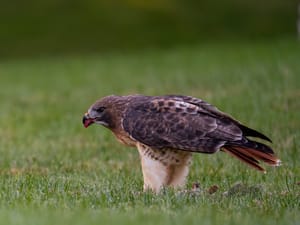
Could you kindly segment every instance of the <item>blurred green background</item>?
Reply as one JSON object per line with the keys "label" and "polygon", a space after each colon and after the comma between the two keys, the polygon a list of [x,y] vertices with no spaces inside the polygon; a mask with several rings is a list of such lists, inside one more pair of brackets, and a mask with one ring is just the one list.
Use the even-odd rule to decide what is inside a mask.
{"label": "blurred green background", "polygon": [[297,0],[254,0],[248,1],[232,0],[220,1],[216,0],[204,1],[189,0],[185,1],[175,0],[154,0],[150,1],[130,0],[115,0],[109,1],[89,0],[81,1],[75,0],[71,1],[65,0],[29,0],[25,1],[0,1],[0,58],[15,57],[34,57],[44,55],[76,54],[113,51],[123,51],[156,48],[167,48],[176,45],[190,45],[207,41],[236,40],[245,39],[249,40],[277,38],[289,36],[296,36],[297,6]]}

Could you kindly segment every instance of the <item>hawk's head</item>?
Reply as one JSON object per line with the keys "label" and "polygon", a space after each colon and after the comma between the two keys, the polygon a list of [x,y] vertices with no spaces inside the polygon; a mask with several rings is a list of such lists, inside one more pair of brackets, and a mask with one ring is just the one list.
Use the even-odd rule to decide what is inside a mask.
{"label": "hawk's head", "polygon": [[105,117],[106,112],[105,111],[105,107],[93,108],[91,107],[85,115],[84,115],[82,120],[83,124],[86,128],[94,123],[97,123],[106,126],[108,126],[108,122],[105,119],[106,115]]}
{"label": "hawk's head", "polygon": [[112,129],[120,123],[122,115],[126,107],[125,107],[128,100],[126,97],[112,95],[104,97],[103,98],[95,102],[88,110],[83,117],[82,122],[85,127],[87,127],[94,123],[99,124]]}
{"label": "hawk's head", "polygon": [[100,99],[102,100],[99,100],[90,107],[83,117],[82,122],[83,124],[86,128],[94,123],[99,124],[108,127],[112,126],[111,125],[111,106],[110,102],[105,99]]}

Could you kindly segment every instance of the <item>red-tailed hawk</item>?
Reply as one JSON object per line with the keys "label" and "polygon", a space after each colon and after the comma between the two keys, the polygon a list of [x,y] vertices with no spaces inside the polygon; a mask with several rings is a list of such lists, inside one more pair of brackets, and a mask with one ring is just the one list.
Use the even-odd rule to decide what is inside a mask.
{"label": "red-tailed hawk", "polygon": [[276,166],[280,165],[280,161],[274,154],[273,150],[268,146],[262,143],[248,139],[248,137],[254,137],[263,139],[271,142],[270,139],[261,133],[243,125],[241,123],[220,111],[215,107],[200,99],[188,96],[169,95],[165,96],[146,96],[140,95],[118,96],[111,95],[103,98],[95,102],[84,116],[82,122],[86,128],[93,123],[100,124],[111,130],[119,141],[126,145],[137,147],[141,159],[142,169],[144,180],[144,190],[150,189],[157,192],[163,187],[167,186],[178,187],[184,186],[186,178],[188,174],[192,157],[192,153],[214,153],[220,150],[229,153],[251,166],[261,171],[266,171],[259,165],[259,161],[263,161],[271,165]]}

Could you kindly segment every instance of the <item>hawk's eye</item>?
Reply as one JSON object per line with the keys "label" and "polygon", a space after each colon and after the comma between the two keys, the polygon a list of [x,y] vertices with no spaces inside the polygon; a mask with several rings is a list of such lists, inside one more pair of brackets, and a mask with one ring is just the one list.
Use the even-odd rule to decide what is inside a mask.
{"label": "hawk's eye", "polygon": [[99,113],[102,113],[105,109],[105,107],[100,107],[95,110]]}

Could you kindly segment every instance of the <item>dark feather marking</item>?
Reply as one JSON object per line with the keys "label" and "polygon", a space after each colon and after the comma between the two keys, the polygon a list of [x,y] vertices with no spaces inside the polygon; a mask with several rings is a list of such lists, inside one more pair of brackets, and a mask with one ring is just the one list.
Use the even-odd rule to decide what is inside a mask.
{"label": "dark feather marking", "polygon": [[160,101],[158,101],[158,105],[161,107],[164,106],[164,101],[162,100]]}
{"label": "dark feather marking", "polygon": [[193,108],[187,108],[187,112],[189,112],[190,113],[195,111],[195,109]]}
{"label": "dark feather marking", "polygon": [[176,104],[172,101],[169,101],[168,104],[169,107],[172,107]]}

